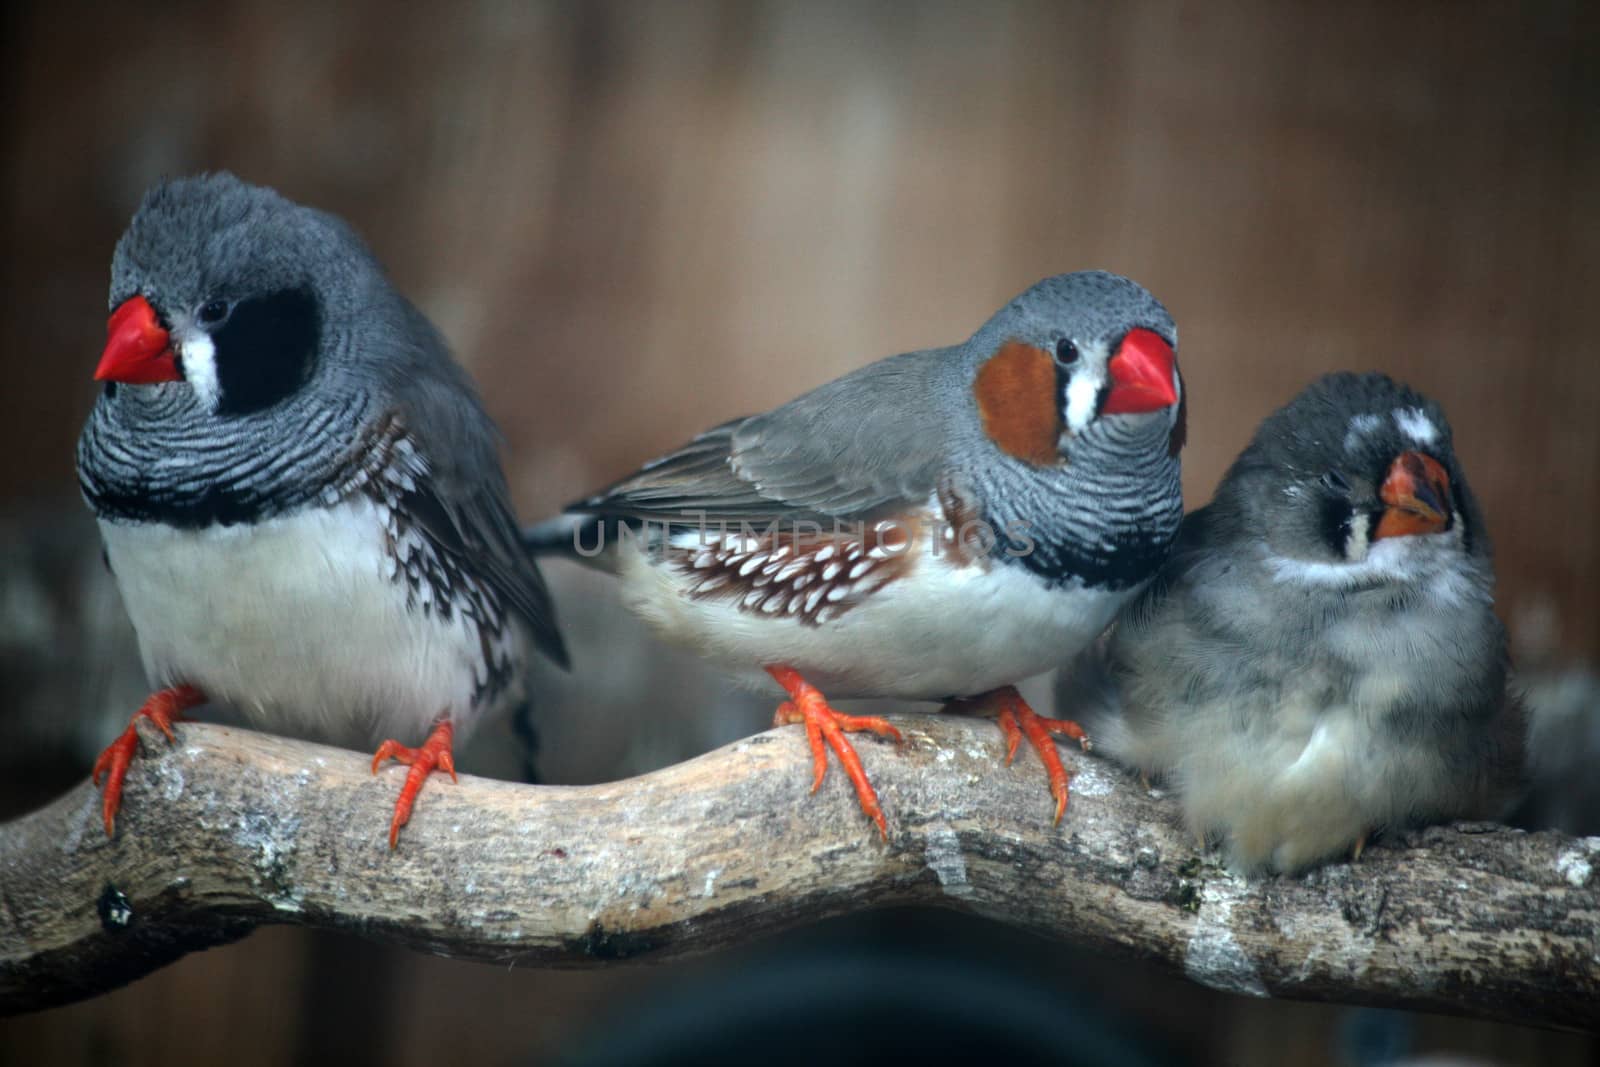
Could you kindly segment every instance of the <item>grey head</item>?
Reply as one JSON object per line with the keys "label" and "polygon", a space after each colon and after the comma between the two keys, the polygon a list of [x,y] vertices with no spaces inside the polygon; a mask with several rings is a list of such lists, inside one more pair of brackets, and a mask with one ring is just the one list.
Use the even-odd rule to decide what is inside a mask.
{"label": "grey head", "polygon": [[1165,307],[1136,282],[1104,271],[1085,271],[1043,279],[1002,308],[962,347],[956,369],[961,405],[945,423],[952,439],[951,465],[994,530],[1027,530],[1030,543],[1015,562],[1048,581],[1076,581],[1125,589],[1144,583],[1164,559],[1182,516],[1179,455],[1185,439],[1184,387],[1176,359],[1177,329]]}
{"label": "grey head", "polygon": [[293,203],[272,190],[221,173],[173,180],[154,187],[146,196],[114,251],[109,304],[114,313],[141,298],[168,335],[178,384],[163,391],[190,396],[196,413],[236,419],[271,411],[305,391],[338,382],[366,364],[392,361],[394,353],[381,345],[351,343],[358,321],[365,334],[373,321],[392,330],[409,325],[407,309],[360,238],[337,217]]}
{"label": "grey head", "polygon": [[79,447],[85,492],[100,511],[135,510],[147,502],[179,524],[242,521],[316,497],[344,470],[378,421],[399,409],[427,407],[426,417],[411,411],[411,432],[447,438],[436,453],[494,464],[493,439],[468,381],[426,319],[395,291],[361,239],[339,219],[223,173],[167,181],[148,192],[113,255],[110,336],[96,377],[106,384]]}
{"label": "grey head", "polygon": [[963,347],[962,372],[970,384],[985,435],[1005,453],[1040,466],[1070,462],[1079,440],[1115,429],[1121,434],[1155,432],[1157,424],[1174,434],[1173,455],[1182,446],[1183,388],[1176,362],[1177,328],[1166,308],[1137,282],[1105,271],[1084,271],[1050,277],[1036,283],[994,314]]}
{"label": "grey head", "polygon": [[488,587],[530,623],[539,642],[560,661],[562,654],[542,580],[518,544],[493,428],[470,382],[428,320],[395,290],[362,240],[340,219],[221,173],[167,181],[148,192],[113,254],[109,340],[96,377],[107,383],[78,443],[79,479],[85,497],[102,521],[155,522],[182,528],[242,524],[363,494],[378,499],[392,519],[425,530],[430,552],[471,581]]}
{"label": "grey head", "polygon": [[1134,280],[1105,270],[1084,270],[1043,278],[1000,308],[974,335],[975,342],[992,346],[1012,338],[1053,350],[1054,342],[1064,337],[1077,344],[1086,356],[1089,349],[1109,346],[1135,325],[1157,331],[1172,348],[1177,346],[1177,328],[1170,314],[1155,296]]}
{"label": "grey head", "polygon": [[1320,378],[1266,420],[1224,478],[1208,518],[1223,542],[1256,544],[1281,581],[1344,592],[1401,587],[1450,576],[1467,577],[1485,596],[1492,579],[1489,542],[1480,511],[1454,451],[1449,423],[1437,403],[1384,375],[1340,373]]}

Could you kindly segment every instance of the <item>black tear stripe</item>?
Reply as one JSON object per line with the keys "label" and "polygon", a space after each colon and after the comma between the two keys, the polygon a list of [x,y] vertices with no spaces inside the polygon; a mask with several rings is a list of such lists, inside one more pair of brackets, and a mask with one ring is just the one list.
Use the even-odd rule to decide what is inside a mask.
{"label": "black tear stripe", "polygon": [[1318,503],[1318,529],[1323,542],[1338,558],[1347,559],[1347,550],[1354,519],[1354,511],[1348,501],[1325,495]]}
{"label": "black tear stripe", "polygon": [[244,415],[267,409],[293,394],[309,377],[321,334],[321,312],[315,297],[307,288],[287,289],[239,302],[224,326],[212,334],[220,395],[218,415]]}
{"label": "black tear stripe", "polygon": [[1458,516],[1461,528],[1461,544],[1463,553],[1470,555],[1474,551],[1475,533],[1469,517],[1470,513],[1466,505],[1466,499],[1461,487],[1463,481],[1458,477],[1452,475],[1450,483],[1452,516],[1447,517],[1454,521]]}

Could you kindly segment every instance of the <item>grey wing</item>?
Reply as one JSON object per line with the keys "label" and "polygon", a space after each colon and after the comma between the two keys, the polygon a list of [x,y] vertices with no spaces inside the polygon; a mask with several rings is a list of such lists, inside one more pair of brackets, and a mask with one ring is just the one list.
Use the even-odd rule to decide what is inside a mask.
{"label": "grey wing", "polygon": [[463,569],[486,583],[526,622],[539,648],[562,667],[570,665],[547,587],[537,567],[522,545],[497,453],[495,432],[464,372],[447,360],[437,375],[412,378],[404,388],[405,419],[426,460],[429,474],[402,497],[402,506],[425,531],[435,549],[449,556]]}
{"label": "grey wing", "polygon": [[702,511],[707,519],[722,521],[865,519],[925,503],[937,489],[944,466],[943,410],[937,403],[932,376],[939,368],[940,350],[893,356],[824,385],[768,413],[726,423],[700,435],[683,448],[654,461],[605,490],[570,507],[569,511],[612,517],[695,523]]}

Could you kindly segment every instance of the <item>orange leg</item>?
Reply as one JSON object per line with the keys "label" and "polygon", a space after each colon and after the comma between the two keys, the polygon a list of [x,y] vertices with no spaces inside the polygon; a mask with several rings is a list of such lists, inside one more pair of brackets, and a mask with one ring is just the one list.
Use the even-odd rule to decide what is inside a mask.
{"label": "orange leg", "polygon": [[92,769],[92,780],[97,787],[104,776],[103,809],[104,823],[108,837],[113,836],[115,817],[119,809],[124,781],[128,767],[139,746],[137,723],[140,718],[147,718],[159,728],[172,743],[176,740],[171,724],[184,720],[185,710],[204,703],[206,699],[199,689],[185,684],[167,688],[150,695],[131,719],[123,733],[99,755]]}
{"label": "orange leg", "polygon": [[372,760],[372,772],[376,774],[381,764],[387,759],[392,758],[411,767],[395,805],[389,836],[390,849],[397,848],[399,831],[409,820],[414,802],[428,776],[436,769],[447,771],[455,782],[456,774],[453,764],[453,725],[447,718],[437,723],[429,736],[419,748],[406,747],[391,739],[381,744]]}
{"label": "orange leg", "polygon": [[1077,741],[1084,751],[1092,746],[1080,725],[1072,720],[1047,718],[1036,714],[1013,686],[1006,686],[970,700],[952,702],[949,709],[963,711],[993,703],[998,709],[997,720],[1005,738],[1007,747],[1006,764],[1010,765],[1025,735],[1045,766],[1051,792],[1057,802],[1055,820],[1058,824],[1068,805],[1070,775],[1063,765],[1053,738],[1061,735]]}
{"label": "orange leg", "polygon": [[903,740],[898,730],[882,718],[851,716],[832,709],[819,691],[808,683],[792,668],[771,665],[766,671],[789,693],[791,700],[781,703],[774,716],[774,727],[799,723],[804,725],[813,759],[813,793],[821,786],[827,769],[827,747],[832,749],[855,788],[862,811],[877,825],[883,838],[887,840],[886,822],[874,788],[869,781],[855,749],[844,734],[848,732],[869,731],[897,742]]}

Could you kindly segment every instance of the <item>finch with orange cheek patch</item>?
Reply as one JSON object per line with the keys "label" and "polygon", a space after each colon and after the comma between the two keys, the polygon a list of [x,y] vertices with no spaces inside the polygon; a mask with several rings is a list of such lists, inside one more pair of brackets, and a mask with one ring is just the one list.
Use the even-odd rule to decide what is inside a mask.
{"label": "finch with orange cheek patch", "polygon": [[1146,592],[1124,610],[1102,652],[1088,654],[1060,679],[1060,694],[1094,727],[1101,751],[1176,788],[1190,829],[1221,840],[1233,865],[1247,872],[1292,871],[1359,851],[1375,831],[1459,818],[1503,816],[1522,790],[1525,716],[1509,689],[1506,636],[1493,611],[1493,572],[1485,524],[1461,468],[1444,414],[1434,402],[1380,374],[1339,374],[1320,379],[1266,421],[1223,479],[1213,503],[1187,516],[1172,557]]}
{"label": "finch with orange cheek patch", "polygon": [[1090,642],[1163,561],[1182,517],[1178,456],[1183,442],[1183,386],[1175,360],[1176,328],[1166,309],[1140,285],[1111,273],[1085,272],[1044,279],[1005,306],[964,343],[882,359],[763,414],[726,422],[528,533],[533,548],[573,554],[617,572],[631,605],[665,636],[784,696],[775,721],[804,726],[814,755],[813,789],[822,782],[831,748],[854,784],[863,810],[887,837],[887,818],[848,734],[863,731],[899,738],[888,721],[843,715],[827,702],[844,696],[961,702],[996,714],[1012,754],[1025,737],[1044,763],[1058,821],[1068,804],[1068,777],[1053,739],[1085,740],[1076,723],[1038,717],[1012,686]]}

